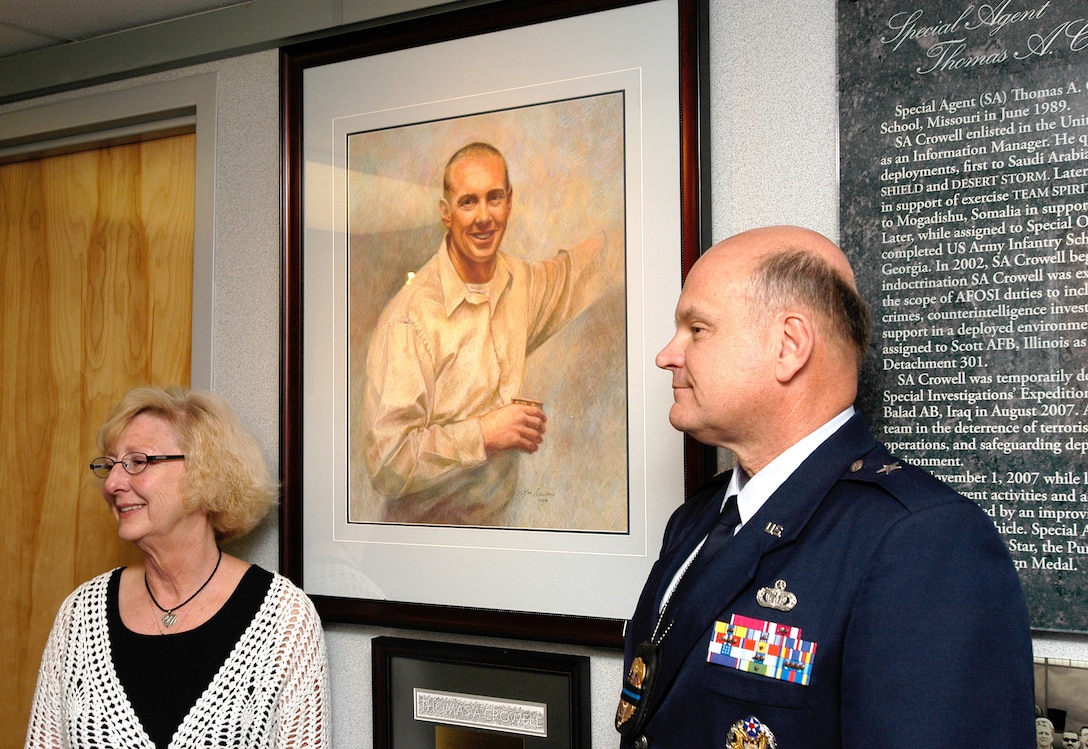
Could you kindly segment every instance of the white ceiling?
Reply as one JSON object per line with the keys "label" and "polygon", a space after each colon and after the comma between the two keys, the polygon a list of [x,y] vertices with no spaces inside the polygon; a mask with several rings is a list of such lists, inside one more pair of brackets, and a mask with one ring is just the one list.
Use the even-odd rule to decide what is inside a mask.
{"label": "white ceiling", "polygon": [[0,5],[0,58],[47,47],[60,45],[235,5],[249,4],[255,0],[1,0]]}

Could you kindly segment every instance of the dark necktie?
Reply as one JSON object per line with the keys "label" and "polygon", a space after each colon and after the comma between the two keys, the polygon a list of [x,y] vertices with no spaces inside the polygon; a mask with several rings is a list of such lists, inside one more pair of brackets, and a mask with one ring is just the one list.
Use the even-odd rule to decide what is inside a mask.
{"label": "dark necktie", "polygon": [[735,529],[740,522],[740,517],[736,495],[730,495],[717,517],[716,522],[709,528],[706,539],[692,564],[693,567],[703,562],[714,559],[724,548],[733,537]]}
{"label": "dark necktie", "polygon": [[741,520],[738,506],[737,495],[731,495],[727,500],[718,520],[716,527],[727,529],[730,535],[740,523]]}

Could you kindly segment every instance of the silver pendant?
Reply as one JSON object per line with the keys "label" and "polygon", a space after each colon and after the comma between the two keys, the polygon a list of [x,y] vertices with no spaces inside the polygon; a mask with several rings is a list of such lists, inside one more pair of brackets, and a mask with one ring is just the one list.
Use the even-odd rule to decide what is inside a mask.
{"label": "silver pendant", "polygon": [[177,618],[171,611],[167,611],[161,618],[162,623],[166,628],[170,628],[172,626],[177,622]]}

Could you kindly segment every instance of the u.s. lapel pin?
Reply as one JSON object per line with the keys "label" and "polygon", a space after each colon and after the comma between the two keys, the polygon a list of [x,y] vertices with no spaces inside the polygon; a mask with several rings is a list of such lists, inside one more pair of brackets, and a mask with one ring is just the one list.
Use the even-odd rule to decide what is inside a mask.
{"label": "u.s. lapel pin", "polygon": [[761,587],[756,595],[757,603],[761,606],[785,612],[791,611],[797,605],[797,598],[795,594],[786,590],[787,581],[779,579],[775,582],[773,587]]}
{"label": "u.s. lapel pin", "polygon": [[765,524],[764,532],[777,538],[781,538],[783,530],[783,526],[770,521]]}

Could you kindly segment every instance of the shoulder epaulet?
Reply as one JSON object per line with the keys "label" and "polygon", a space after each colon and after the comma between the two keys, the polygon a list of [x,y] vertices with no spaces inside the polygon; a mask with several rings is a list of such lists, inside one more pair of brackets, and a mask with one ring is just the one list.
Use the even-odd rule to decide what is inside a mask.
{"label": "shoulder epaulet", "polygon": [[951,501],[968,500],[925,470],[889,453],[881,443],[875,449],[853,461],[842,476],[844,480],[860,481],[878,485],[909,509],[914,511]]}

